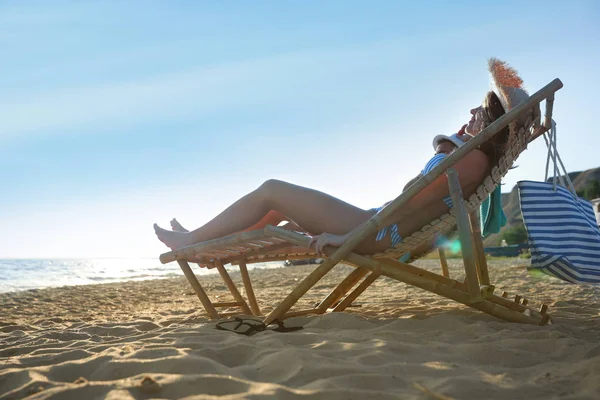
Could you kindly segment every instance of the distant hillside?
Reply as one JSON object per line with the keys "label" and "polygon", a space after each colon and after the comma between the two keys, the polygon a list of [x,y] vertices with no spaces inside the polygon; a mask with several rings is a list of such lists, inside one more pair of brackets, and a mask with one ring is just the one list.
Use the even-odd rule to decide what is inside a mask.
{"label": "distant hillside", "polygon": [[[500,238],[504,230],[522,221],[521,211],[520,211],[517,187],[516,185],[509,193],[502,193],[502,199],[503,209],[507,217],[507,224],[498,234],[492,235],[483,240],[486,246],[494,246],[499,244]],[[576,190],[579,191],[591,181],[596,180],[600,181],[600,167],[578,172],[572,172],[568,174]]]}

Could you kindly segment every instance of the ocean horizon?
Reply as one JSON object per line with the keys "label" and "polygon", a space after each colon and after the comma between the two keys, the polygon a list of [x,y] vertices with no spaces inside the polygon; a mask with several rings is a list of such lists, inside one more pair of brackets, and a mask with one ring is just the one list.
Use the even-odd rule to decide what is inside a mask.
{"label": "ocean horizon", "polygon": [[[0,259],[0,293],[65,286],[82,285],[170,278],[184,276],[177,263],[161,264],[158,258],[49,258],[43,259],[11,258]],[[248,269],[263,268],[279,268],[283,266],[283,262],[259,263],[249,265]],[[197,275],[213,274],[218,271],[191,267]],[[238,267],[232,267],[233,272]]]}

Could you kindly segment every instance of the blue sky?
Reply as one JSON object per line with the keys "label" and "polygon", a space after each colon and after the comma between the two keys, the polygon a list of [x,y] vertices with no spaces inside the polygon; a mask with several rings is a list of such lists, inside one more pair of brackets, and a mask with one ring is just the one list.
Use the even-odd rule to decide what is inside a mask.
{"label": "blue sky", "polygon": [[[531,93],[558,76],[566,85],[556,96],[555,111],[559,149],[569,171],[598,167],[595,124],[600,54],[600,3],[593,1],[463,2],[459,5],[438,1],[173,2],[161,1],[0,1],[0,178],[3,189],[0,199],[0,257],[75,257],[156,256],[164,250],[153,234],[152,222],[166,226],[172,216],[195,228],[268,178],[278,178],[325,191],[363,208],[375,207],[398,195],[405,182],[417,174],[432,153],[431,140],[436,134],[454,132],[470,118],[468,110],[479,104],[489,86],[485,60],[492,55],[505,60],[518,69]],[[505,192],[521,179],[544,179],[545,145],[533,143],[506,178]]]}

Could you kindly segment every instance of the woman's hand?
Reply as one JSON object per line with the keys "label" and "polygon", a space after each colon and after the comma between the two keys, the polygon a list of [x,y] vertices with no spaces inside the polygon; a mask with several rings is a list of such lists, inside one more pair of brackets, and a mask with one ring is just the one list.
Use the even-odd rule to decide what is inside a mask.
{"label": "woman's hand", "polygon": [[336,235],[328,233],[324,233],[312,237],[309,242],[309,248],[314,246],[316,251],[318,255],[323,255],[323,251],[326,246],[340,247],[345,243],[348,238],[348,235]]}

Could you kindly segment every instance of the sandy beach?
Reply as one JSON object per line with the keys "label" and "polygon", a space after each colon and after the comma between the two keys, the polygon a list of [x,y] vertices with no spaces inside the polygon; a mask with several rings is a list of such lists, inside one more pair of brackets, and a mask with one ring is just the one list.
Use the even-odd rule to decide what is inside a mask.
{"label": "sandy beach", "polygon": [[[548,303],[554,323],[543,327],[508,323],[438,296],[381,277],[356,302],[349,312],[290,319],[285,325],[301,325],[305,329],[286,333],[267,331],[248,337],[215,329],[215,322],[208,320],[185,278],[66,287],[0,294],[0,399],[145,399],[149,398],[230,399],[256,398],[377,399],[600,399],[600,288],[567,284],[549,277],[532,276],[525,270],[526,260],[490,261],[492,280],[503,284],[498,289],[527,297],[532,304]],[[265,313],[314,267],[299,266],[288,268],[250,271],[261,307]],[[319,301],[351,268],[339,265],[305,297],[303,306]],[[211,298],[230,299],[225,286],[216,275],[201,278]],[[417,262],[430,269],[438,269],[435,259]],[[459,260],[450,260],[451,273],[459,275]],[[241,282],[239,274],[231,273],[235,282]]]}

